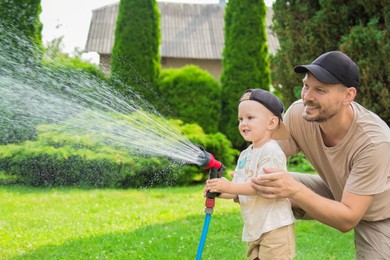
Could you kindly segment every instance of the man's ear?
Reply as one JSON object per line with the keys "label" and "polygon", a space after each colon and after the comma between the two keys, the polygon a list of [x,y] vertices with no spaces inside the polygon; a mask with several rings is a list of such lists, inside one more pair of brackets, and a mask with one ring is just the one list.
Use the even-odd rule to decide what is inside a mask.
{"label": "man's ear", "polygon": [[355,99],[357,92],[356,88],[354,87],[350,87],[346,89],[346,93],[345,98],[343,103],[346,105],[348,105]]}

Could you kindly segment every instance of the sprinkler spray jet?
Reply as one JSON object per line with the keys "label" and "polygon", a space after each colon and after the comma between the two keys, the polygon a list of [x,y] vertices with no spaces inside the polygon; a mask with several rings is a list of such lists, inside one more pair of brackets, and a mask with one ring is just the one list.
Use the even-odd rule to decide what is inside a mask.
{"label": "sprinkler spray jet", "polygon": [[[200,260],[203,251],[204,245],[206,238],[211,217],[213,213],[213,209],[215,205],[215,198],[219,196],[221,193],[207,191],[205,205],[205,213],[206,215],[202,232],[201,238],[200,240],[196,257],[196,260]],[[222,163],[215,159],[213,155],[205,151],[199,156],[199,160],[203,163],[200,165],[206,169],[209,169],[209,179],[217,178],[221,178],[225,171],[225,167]]]}

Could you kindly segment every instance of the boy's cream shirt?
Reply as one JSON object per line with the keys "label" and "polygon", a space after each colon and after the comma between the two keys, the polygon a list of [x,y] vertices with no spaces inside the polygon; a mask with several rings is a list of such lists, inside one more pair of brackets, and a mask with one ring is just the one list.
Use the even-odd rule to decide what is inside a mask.
{"label": "boy's cream shirt", "polygon": [[[242,241],[250,242],[258,239],[264,233],[280,227],[292,224],[295,220],[291,209],[291,202],[287,199],[283,199],[271,200],[263,198],[260,196],[249,196],[239,195],[240,205],[244,222],[244,227],[242,237]],[[276,141],[272,140],[258,148],[253,148],[251,144],[247,149],[241,152],[234,174],[233,182],[238,183],[243,183],[248,182],[253,178],[259,175],[264,174],[262,168],[280,168],[286,170],[286,157]]]}

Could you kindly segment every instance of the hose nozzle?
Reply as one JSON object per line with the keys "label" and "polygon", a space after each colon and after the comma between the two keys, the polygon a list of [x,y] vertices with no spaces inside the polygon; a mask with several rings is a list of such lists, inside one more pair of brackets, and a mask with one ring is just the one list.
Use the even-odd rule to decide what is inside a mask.
{"label": "hose nozzle", "polygon": [[[221,178],[224,173],[225,167],[222,163],[215,159],[213,155],[203,150],[203,152],[199,157],[199,158],[201,162],[201,166],[205,168],[206,169],[210,169],[209,171],[210,179],[217,178]],[[207,208],[211,207],[211,209],[214,205],[214,198],[219,196],[221,194],[220,193],[208,191],[206,197],[207,197],[206,202],[206,206]]]}
{"label": "hose nozzle", "polygon": [[213,155],[212,154],[205,151],[203,151],[205,152],[198,157],[200,158],[202,163],[201,166],[205,168],[206,169],[214,168],[218,169],[218,170],[222,168],[222,163],[215,159]]}

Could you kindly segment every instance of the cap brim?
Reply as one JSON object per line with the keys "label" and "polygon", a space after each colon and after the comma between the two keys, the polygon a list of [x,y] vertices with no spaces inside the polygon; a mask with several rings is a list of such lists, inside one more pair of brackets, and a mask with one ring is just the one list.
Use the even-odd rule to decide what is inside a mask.
{"label": "cap brim", "polygon": [[289,131],[281,119],[277,130],[272,133],[272,139],[277,140],[281,140],[288,139],[290,135]]}
{"label": "cap brim", "polygon": [[342,83],[330,73],[326,70],[320,66],[315,64],[311,64],[309,65],[301,65],[294,67],[294,72],[299,73],[304,73],[309,72],[318,80],[323,83],[330,84],[335,84]]}

